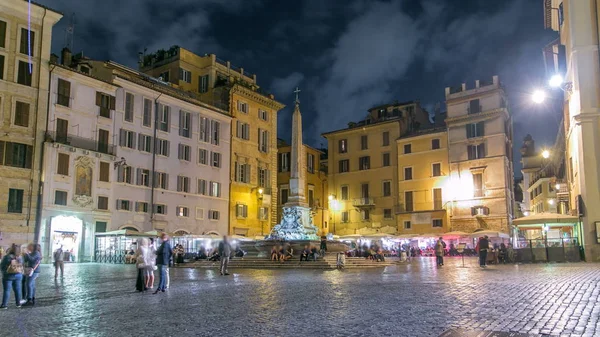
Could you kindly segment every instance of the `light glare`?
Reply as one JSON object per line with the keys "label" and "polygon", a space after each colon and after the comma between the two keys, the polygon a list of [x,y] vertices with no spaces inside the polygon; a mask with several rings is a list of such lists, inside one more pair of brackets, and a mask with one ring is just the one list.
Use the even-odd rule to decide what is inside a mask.
{"label": "light glare", "polygon": [[546,96],[545,92],[544,92],[540,90],[535,90],[532,95],[532,99],[534,103],[539,104],[543,102],[545,100]]}
{"label": "light glare", "polygon": [[561,75],[556,74],[552,76],[549,81],[549,85],[552,87],[558,88],[559,87],[563,84],[563,79]]}

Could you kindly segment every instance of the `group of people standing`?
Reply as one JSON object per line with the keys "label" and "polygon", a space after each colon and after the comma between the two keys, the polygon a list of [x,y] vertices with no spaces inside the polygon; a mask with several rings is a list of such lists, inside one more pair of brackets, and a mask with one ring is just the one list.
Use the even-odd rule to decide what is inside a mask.
{"label": "group of people standing", "polygon": [[2,272],[3,295],[0,309],[7,309],[11,290],[14,291],[16,305],[18,308],[24,305],[31,306],[35,305],[36,280],[39,275],[39,266],[42,259],[40,244],[29,244],[26,252],[21,252],[20,246],[13,244],[7,251],[0,263],[0,269]]}
{"label": "group of people standing", "polygon": [[158,249],[155,248],[153,239],[143,238],[138,240],[138,247],[135,255],[138,274],[136,284],[136,291],[143,292],[153,288],[155,279],[154,274],[155,269],[159,271],[159,282],[154,294],[158,294],[160,291],[164,293],[169,286],[169,268],[173,254],[173,250],[169,242],[169,238],[167,234],[163,233],[161,237],[162,242]]}

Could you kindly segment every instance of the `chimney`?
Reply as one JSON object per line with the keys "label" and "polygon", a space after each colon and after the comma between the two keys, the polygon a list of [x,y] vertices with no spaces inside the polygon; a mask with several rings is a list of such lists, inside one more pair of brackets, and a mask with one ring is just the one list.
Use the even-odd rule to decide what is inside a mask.
{"label": "chimney", "polygon": [[53,53],[50,56],[50,63],[54,64],[58,64],[59,62],[59,56]]}
{"label": "chimney", "polygon": [[68,67],[71,67],[72,63],[72,55],[71,51],[67,48],[66,47],[62,49],[61,54],[61,64]]}

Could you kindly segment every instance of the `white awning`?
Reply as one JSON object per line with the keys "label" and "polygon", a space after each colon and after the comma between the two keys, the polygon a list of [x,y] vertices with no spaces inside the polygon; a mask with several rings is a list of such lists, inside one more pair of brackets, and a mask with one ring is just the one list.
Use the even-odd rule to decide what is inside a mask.
{"label": "white awning", "polygon": [[555,213],[537,213],[539,214],[534,214],[524,217],[518,218],[513,220],[513,225],[520,227],[530,227],[531,225],[538,226],[556,224],[570,225],[574,225],[579,222],[579,218],[576,216],[567,215]]}

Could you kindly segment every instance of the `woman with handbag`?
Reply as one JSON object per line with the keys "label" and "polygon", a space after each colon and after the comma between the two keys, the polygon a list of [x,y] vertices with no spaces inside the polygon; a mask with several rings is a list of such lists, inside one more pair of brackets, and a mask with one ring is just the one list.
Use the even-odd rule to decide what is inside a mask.
{"label": "woman with handbag", "polygon": [[27,289],[27,301],[24,305],[35,305],[36,280],[39,275],[39,266],[41,262],[42,258],[41,251],[41,246],[38,244],[32,244],[34,243],[28,245],[28,252],[26,253],[24,258],[26,266],[24,269],[24,273],[26,281]]}
{"label": "woman with handbag", "polygon": [[21,285],[23,274],[23,261],[21,257],[21,251],[19,246],[13,243],[6,255],[2,260],[0,264],[0,270],[2,270],[3,280],[2,278],[3,288],[3,293],[2,304],[0,305],[0,309],[7,309],[7,306],[11,289],[14,290],[16,305],[19,309],[21,306]]}
{"label": "woman with handbag", "polygon": [[138,271],[138,276],[136,284],[136,290],[140,292],[146,291],[150,288],[154,281],[154,276],[153,271],[155,267],[155,255],[152,249],[149,245],[149,242],[147,238],[143,238],[138,240],[138,246],[136,254],[136,264]]}

